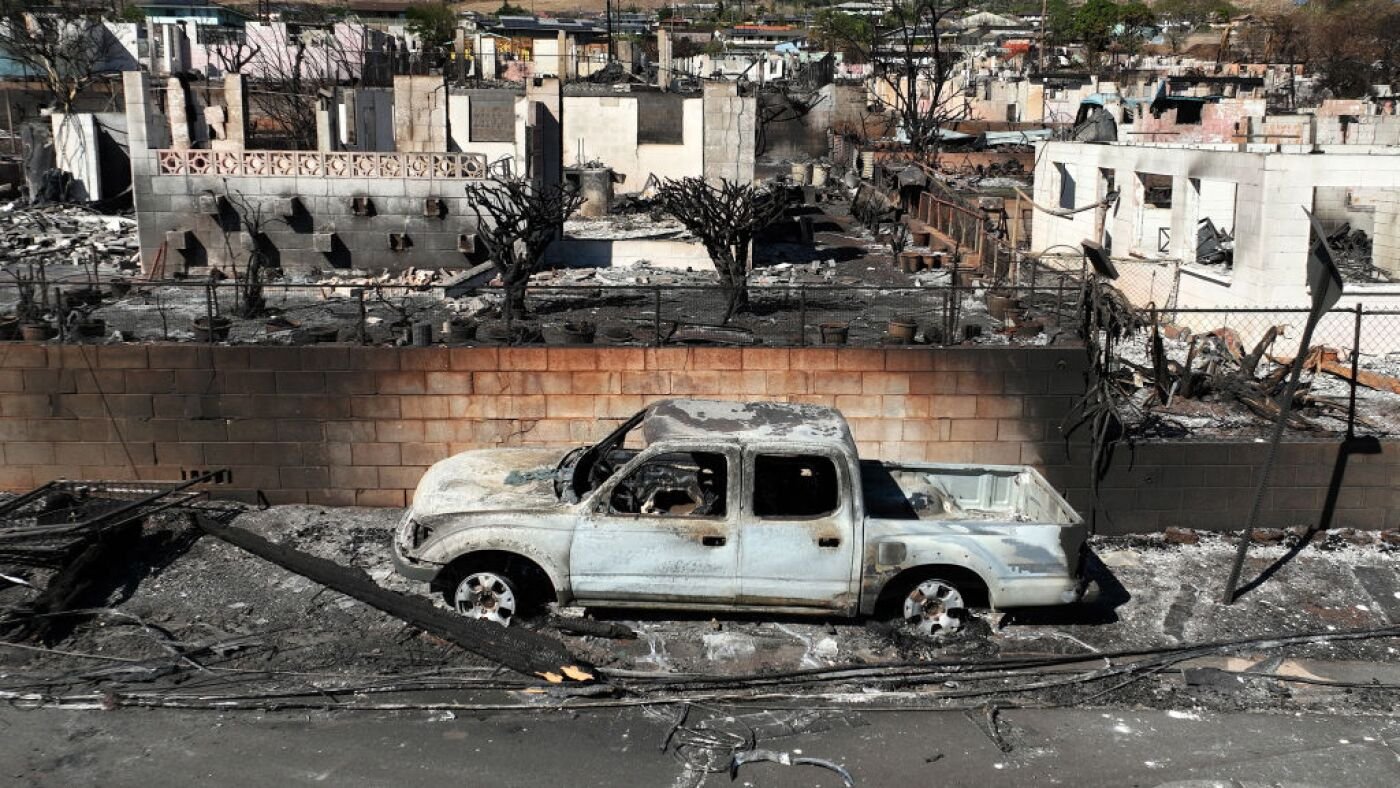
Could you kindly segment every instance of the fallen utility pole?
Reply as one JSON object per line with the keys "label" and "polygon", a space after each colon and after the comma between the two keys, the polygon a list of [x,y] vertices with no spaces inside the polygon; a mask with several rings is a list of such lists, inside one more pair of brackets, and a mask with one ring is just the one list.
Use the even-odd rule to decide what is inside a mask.
{"label": "fallen utility pole", "polygon": [[1343,291],[1343,279],[1331,257],[1326,242],[1327,235],[1313,215],[1304,208],[1304,213],[1308,216],[1314,236],[1307,267],[1307,279],[1312,299],[1311,309],[1303,329],[1299,351],[1292,361],[1288,381],[1282,400],[1277,403],[1278,412],[1265,460],[1257,485],[1249,517],[1241,534],[1235,557],[1225,583],[1221,599],[1221,604],[1230,605],[1236,600],[1238,585],[1252,535],[1260,513],[1279,445],[1292,408],[1304,363],[1309,354],[1313,333],[1319,321],[1339,300]]}
{"label": "fallen utility pole", "polygon": [[436,608],[429,601],[403,595],[380,587],[362,571],[271,542],[245,529],[219,525],[197,514],[193,519],[201,530],[287,570],[346,595],[480,656],[523,674],[540,677],[551,682],[575,681],[586,682],[596,680],[596,670],[590,665],[575,659],[556,641],[533,632],[474,620]]}

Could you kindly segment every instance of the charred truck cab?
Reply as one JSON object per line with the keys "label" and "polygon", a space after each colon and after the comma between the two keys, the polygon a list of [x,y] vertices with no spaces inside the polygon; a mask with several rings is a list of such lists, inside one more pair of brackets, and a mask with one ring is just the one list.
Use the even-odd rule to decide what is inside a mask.
{"label": "charred truck cab", "polygon": [[402,575],[429,583],[463,614],[507,624],[516,613],[550,601],[577,605],[845,615],[892,614],[927,632],[956,628],[967,606],[1003,608],[1071,604],[1085,594],[1081,555],[1087,534],[1081,517],[1030,467],[880,462],[860,459],[845,419],[831,408],[783,403],[664,400],[643,409],[595,445],[571,449],[504,449],[467,452],[439,462],[426,472],[393,541],[394,564]]}

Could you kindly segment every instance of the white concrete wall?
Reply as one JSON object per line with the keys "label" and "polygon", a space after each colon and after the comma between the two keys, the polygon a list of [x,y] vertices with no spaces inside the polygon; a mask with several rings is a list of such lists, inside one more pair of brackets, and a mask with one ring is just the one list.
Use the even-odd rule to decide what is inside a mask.
{"label": "white concrete wall", "polygon": [[[1371,156],[1333,150],[1326,154],[1239,152],[1233,146],[1107,145],[1052,142],[1038,146],[1035,186],[1036,202],[1053,207],[1059,200],[1055,163],[1071,164],[1079,175],[1079,194],[1091,193],[1084,180],[1103,167],[1114,171],[1123,196],[1105,224],[1114,239],[1113,254],[1121,257],[1135,251],[1123,242],[1135,237],[1141,212],[1141,190],[1135,186],[1136,173],[1155,173],[1173,176],[1173,203],[1170,215],[1172,246],[1168,256],[1177,260],[1194,260],[1194,230],[1199,216],[1221,202],[1218,196],[1204,188],[1209,181],[1236,184],[1234,220],[1236,239],[1234,270],[1227,281],[1217,274],[1183,275],[1178,300],[1179,306],[1299,306],[1308,304],[1305,274],[1310,228],[1303,210],[1314,205],[1314,188],[1331,187],[1365,191],[1385,211],[1400,189],[1400,150],[1372,149]],[[1033,221],[1031,251],[1041,252],[1059,245],[1077,246],[1093,233],[1094,213],[1090,210],[1065,219],[1036,210]],[[1350,297],[1366,299],[1375,295],[1377,308],[1393,308],[1398,301],[1380,294],[1400,289],[1391,285],[1353,285],[1348,288]],[[1190,179],[1201,179],[1204,189],[1198,199]]]}
{"label": "white concrete wall", "polygon": [[614,187],[617,193],[641,191],[651,173],[660,178],[700,177],[703,173],[704,163],[703,132],[703,99],[697,98],[683,100],[683,144],[638,144],[639,98],[624,96],[566,96],[564,100],[563,151],[565,166],[576,166],[594,160],[601,161],[626,178]]}
{"label": "white concrete wall", "polygon": [[88,113],[78,113],[70,115],[55,113],[50,116],[54,144],[56,168],[70,173],[73,177],[72,196],[79,200],[101,199],[100,188],[100,160],[94,114]]}
{"label": "white concrete wall", "polygon": [[474,141],[470,138],[471,122],[471,95],[462,93],[455,93],[450,97],[449,114],[451,126],[451,140],[455,149],[465,152],[480,153],[486,155],[489,162],[495,163],[503,159],[509,160],[512,174],[519,176],[524,174],[526,152],[525,148],[528,102],[524,96],[516,97],[514,105],[515,127],[514,142],[492,142]]}
{"label": "white concrete wall", "polygon": [[402,152],[440,152],[447,151],[445,86],[440,76],[394,76],[394,110],[395,150]]}
{"label": "white concrete wall", "polygon": [[1235,225],[1236,201],[1236,186],[1232,182],[1209,179],[1193,179],[1193,183],[1199,190],[1199,219],[1209,218],[1219,231],[1230,231]]}
{"label": "white concrete wall", "polygon": [[714,272],[714,266],[702,244],[693,240],[657,239],[627,239],[611,240],[566,238],[554,243],[546,250],[545,259],[551,265],[567,267],[623,267],[643,262],[658,268],[707,272]]}

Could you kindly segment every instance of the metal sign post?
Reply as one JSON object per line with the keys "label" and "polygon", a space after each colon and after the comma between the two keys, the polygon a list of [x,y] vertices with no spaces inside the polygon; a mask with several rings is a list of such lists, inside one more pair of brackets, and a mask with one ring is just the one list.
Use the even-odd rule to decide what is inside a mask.
{"label": "metal sign post", "polygon": [[1240,538],[1235,558],[1225,585],[1221,600],[1222,604],[1229,605],[1235,601],[1239,579],[1258,517],[1284,428],[1291,411],[1303,365],[1310,349],[1312,336],[1320,318],[1336,304],[1343,292],[1343,283],[1326,243],[1326,234],[1314,216],[1304,208],[1304,212],[1309,218],[1315,239],[1310,248],[1307,269],[1307,281],[1311,292],[1312,304],[1304,329],[1299,349],[1292,362],[1288,383],[1279,406],[1279,411],[1249,517]]}

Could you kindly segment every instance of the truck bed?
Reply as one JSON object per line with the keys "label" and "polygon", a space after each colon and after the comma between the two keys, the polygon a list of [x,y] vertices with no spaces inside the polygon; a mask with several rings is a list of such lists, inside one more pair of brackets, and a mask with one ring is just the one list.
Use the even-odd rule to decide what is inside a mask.
{"label": "truck bed", "polygon": [[1027,466],[1010,466],[889,462],[861,460],[861,472],[866,514],[872,518],[920,520],[985,520],[1070,525],[1082,522],[1078,515],[1036,470]]}

